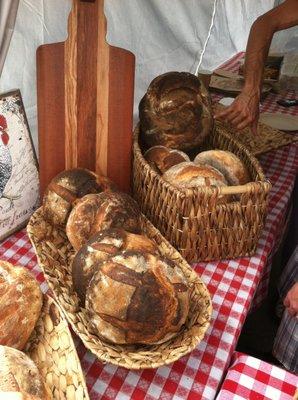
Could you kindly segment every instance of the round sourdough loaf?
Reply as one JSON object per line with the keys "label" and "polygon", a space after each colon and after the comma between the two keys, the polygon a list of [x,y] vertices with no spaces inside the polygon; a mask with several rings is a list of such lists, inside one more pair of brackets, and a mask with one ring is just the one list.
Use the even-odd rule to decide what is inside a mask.
{"label": "round sourdough loaf", "polygon": [[197,149],[211,132],[213,127],[213,120],[210,97],[207,91],[198,77],[187,72],[169,72],[155,78],[150,84],[146,92],[139,105],[139,110],[141,137],[147,148],[158,145],[162,145],[171,148],[179,149],[185,151]]}
{"label": "round sourdough loaf", "polygon": [[121,228],[133,233],[140,233],[140,225],[139,221],[140,215],[140,211],[136,202],[127,194],[119,192],[103,192],[98,194],[89,194],[78,200],[75,205],[69,216],[66,228],[66,232],[69,240],[73,247],[78,250],[95,234],[105,229],[112,228]]}
{"label": "round sourdough loaf", "polygon": [[158,254],[158,248],[156,244],[148,238],[146,236],[134,234],[123,230],[124,229],[110,228],[96,234],[78,251],[73,260],[72,265],[72,275],[74,288],[79,296],[79,297],[83,306],[85,302],[86,289],[96,269],[106,260],[120,251],[129,250]]}
{"label": "round sourdough loaf", "polygon": [[[12,391],[6,392],[1,392],[0,390],[0,399],[7,400],[44,400],[44,398],[42,399],[33,395],[28,394],[19,392],[10,392]],[[48,399],[52,399],[51,395],[49,395]]]}
{"label": "round sourdough loaf", "polygon": [[0,399],[10,400],[49,400],[52,398],[49,392],[46,388],[36,365],[27,355],[20,351],[10,347],[0,345]]}
{"label": "round sourdough loaf", "polygon": [[239,158],[234,154],[232,152],[220,150],[210,150],[199,153],[194,159],[194,163],[199,164],[209,165],[215,168],[221,172],[224,176],[229,185],[244,185],[250,181],[248,172],[245,166]]}
{"label": "round sourdough loaf", "polygon": [[166,181],[179,188],[192,188],[200,186],[226,186],[227,183],[222,173],[216,169],[208,165],[196,164],[192,162],[184,162],[172,167],[162,175]]}
{"label": "round sourdough loaf", "polygon": [[154,170],[159,173],[162,174],[168,170],[169,168],[182,162],[190,161],[189,156],[185,153],[179,150],[173,149],[168,148],[164,146],[154,146],[145,152],[144,157]]}
{"label": "round sourdough loaf", "polygon": [[128,251],[117,254],[101,265],[95,272],[86,291],[86,308],[90,315],[91,329],[98,335],[113,343],[124,344],[146,344],[161,343],[176,335],[186,320],[189,309],[189,289],[182,271],[171,261],[163,257],[147,253]]}
{"label": "round sourdough loaf", "polygon": [[43,206],[44,216],[51,224],[58,226],[64,226],[75,201],[87,194],[92,193],[98,193],[110,189],[115,189],[115,185],[107,178],[103,176],[99,176],[92,172],[86,169],[76,168],[78,169],[65,170],[52,179],[45,192],[43,199]]}
{"label": "round sourdough loaf", "polygon": [[0,261],[0,345],[10,346],[22,350],[30,336],[40,315],[42,304],[42,294],[38,283],[32,275],[23,267],[14,266],[8,262]]}

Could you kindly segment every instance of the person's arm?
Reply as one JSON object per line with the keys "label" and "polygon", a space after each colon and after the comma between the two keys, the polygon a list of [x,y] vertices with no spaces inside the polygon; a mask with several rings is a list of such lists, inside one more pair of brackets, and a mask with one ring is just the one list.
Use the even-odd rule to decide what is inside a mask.
{"label": "person's arm", "polygon": [[259,114],[259,105],[264,64],[268,54],[274,32],[289,28],[298,24],[298,0],[286,0],[284,3],[266,13],[258,18],[253,24],[251,28],[247,45],[245,57],[245,83],[242,91],[232,104],[223,111],[216,114],[215,118],[223,119],[230,122],[238,129],[242,129],[247,126],[251,125],[253,133],[256,133]]}

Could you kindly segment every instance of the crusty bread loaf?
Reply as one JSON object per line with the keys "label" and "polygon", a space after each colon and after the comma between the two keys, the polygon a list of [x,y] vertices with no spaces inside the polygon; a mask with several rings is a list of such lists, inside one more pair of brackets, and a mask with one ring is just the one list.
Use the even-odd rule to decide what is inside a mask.
{"label": "crusty bread loaf", "polygon": [[[3,400],[45,400],[38,397],[29,394],[18,392],[4,392],[0,391],[0,399]],[[49,397],[47,398],[51,399],[51,397]]]}
{"label": "crusty bread loaf", "polygon": [[25,268],[14,266],[8,262],[0,261],[0,345],[10,346],[22,350],[30,336],[40,315],[42,304],[42,294],[39,285],[35,279]]}
{"label": "crusty bread loaf", "polygon": [[95,272],[89,284],[86,294],[86,308],[90,316],[91,327],[95,334],[115,343],[130,344],[144,344],[161,343],[176,335],[186,320],[189,309],[189,289],[182,271],[171,261],[163,257],[147,253],[127,251],[119,253],[101,265]]}
{"label": "crusty bread loaf", "polygon": [[209,165],[215,168],[221,172],[224,176],[226,180],[229,185],[243,185],[249,182],[249,175],[247,170],[245,166],[237,156],[231,152],[227,151],[219,150],[210,150],[199,153],[194,159],[194,163],[199,164]]}
{"label": "crusty bread loaf", "polygon": [[101,264],[103,262],[120,251],[131,250],[158,254],[158,246],[148,238],[146,236],[133,234],[123,230],[124,229],[111,228],[100,232],[91,237],[85,245],[78,251],[73,260],[72,265],[72,273],[74,288],[79,296],[82,305],[85,306],[85,301],[86,289],[95,271]]}
{"label": "crusty bread loaf", "polygon": [[0,399],[6,399],[41,400],[50,400],[51,398],[49,391],[46,388],[36,365],[27,355],[20,351],[10,347],[0,345]]}
{"label": "crusty bread loaf", "polygon": [[76,199],[80,198],[89,193],[98,193],[108,189],[115,189],[115,185],[107,178],[103,176],[99,176],[89,170],[80,168],[68,170],[62,172],[52,179],[45,192],[43,199],[43,206],[44,216],[51,224],[58,226],[63,226],[66,224],[68,216]]}
{"label": "crusty bread loaf", "polygon": [[172,167],[167,171],[163,174],[163,178],[168,182],[177,187],[184,188],[191,188],[199,186],[226,186],[227,183],[222,173],[214,168],[208,165],[196,164],[192,162],[184,162]]}
{"label": "crusty bread loaf", "polygon": [[71,212],[67,222],[66,231],[69,240],[73,247],[78,250],[95,234],[105,229],[112,228],[122,228],[130,232],[140,233],[140,222],[139,224],[140,211],[136,202],[127,194],[119,192],[101,192],[103,193],[86,195],[81,199],[79,199]]}
{"label": "crusty bread loaf", "polygon": [[213,129],[213,121],[210,98],[208,93],[198,77],[192,74],[185,72],[169,72],[155,78],[150,84],[145,95],[142,99],[139,106],[139,110],[141,137],[147,148],[158,145],[162,145],[171,148],[187,151],[197,149]]}
{"label": "crusty bread loaf", "polygon": [[189,156],[185,153],[179,150],[175,149],[171,149],[164,146],[154,146],[145,152],[144,157],[154,170],[159,173],[162,174],[168,170],[169,168],[182,162],[190,161]]}

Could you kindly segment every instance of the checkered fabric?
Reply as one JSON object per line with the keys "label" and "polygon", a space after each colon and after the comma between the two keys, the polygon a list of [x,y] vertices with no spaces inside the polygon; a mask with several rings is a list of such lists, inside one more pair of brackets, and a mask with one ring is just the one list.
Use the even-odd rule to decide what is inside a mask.
{"label": "checkered fabric", "polygon": [[[266,174],[266,177],[274,184],[273,191],[279,197],[283,186],[289,189],[283,198],[283,201],[277,205],[282,208],[272,207],[272,213],[270,213],[268,218],[274,215],[273,219],[278,216],[279,226],[275,226],[276,229],[274,233],[273,240],[270,241],[270,252],[266,254],[267,259],[261,273],[261,278],[251,305],[250,311],[256,310],[267,296],[272,259],[282,237],[283,229],[287,220],[286,207],[289,201],[289,197],[292,192],[294,182],[293,179],[293,174],[289,174],[284,175],[284,180],[280,179],[276,180],[276,175],[280,173],[278,169],[284,160],[288,165],[293,165],[294,180],[297,172],[297,145],[291,145],[279,150],[270,152],[259,157],[258,158]],[[269,93],[261,104],[260,111],[262,112],[281,113],[291,115],[298,115],[298,106],[290,107],[282,107],[275,102],[285,96]],[[241,52],[225,63],[221,68],[233,72],[238,72],[240,61],[243,60],[245,53]],[[213,102],[219,101],[224,95],[217,93],[213,93],[212,98]],[[286,95],[289,99],[297,97],[297,92],[289,90]],[[286,154],[289,148],[294,152],[291,154]],[[278,156],[278,160],[274,159]],[[271,192],[271,197],[274,195]],[[281,217],[280,213],[284,214]]]}
{"label": "checkered fabric", "polygon": [[216,400],[245,400],[249,399],[262,400],[292,400],[295,393],[298,387],[298,377],[280,368],[245,354],[237,352],[233,354],[233,360]]}
{"label": "checkered fabric", "polygon": [[[212,295],[213,309],[211,324],[204,339],[194,351],[171,365],[152,370],[136,371],[131,371],[111,365],[105,365],[99,361],[76,339],[77,350],[82,364],[90,394],[91,400],[106,399],[145,399],[149,400],[166,399],[182,400],[189,399],[197,399],[210,400],[215,398],[224,374],[228,367],[244,322],[265,269],[266,263],[274,246],[289,200],[293,186],[295,174],[298,164],[297,148],[294,144],[264,155],[261,159],[265,172],[274,186],[270,197],[269,214],[256,253],[253,257],[226,261],[195,264],[194,268],[202,277]],[[33,250],[24,229],[4,241],[0,246],[0,257],[15,264],[21,264],[32,270],[42,286],[43,291],[47,291],[47,286],[36,262]],[[236,58],[225,67],[234,66]]]}

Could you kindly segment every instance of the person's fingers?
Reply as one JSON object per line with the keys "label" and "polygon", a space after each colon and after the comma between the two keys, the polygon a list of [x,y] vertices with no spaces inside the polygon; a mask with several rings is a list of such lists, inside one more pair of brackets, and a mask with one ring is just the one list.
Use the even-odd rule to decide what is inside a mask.
{"label": "person's fingers", "polygon": [[296,310],[294,310],[294,309],[290,307],[291,308],[287,308],[288,313],[292,316],[295,317],[297,313],[296,314]]}
{"label": "person's fingers", "polygon": [[243,122],[247,119],[250,118],[245,115],[241,114],[236,114],[236,116],[231,120],[230,121],[232,124],[236,126]]}
{"label": "person's fingers", "polygon": [[242,115],[238,110],[232,110],[230,113],[225,116],[225,120],[228,122],[230,122],[237,117],[237,116]]}
{"label": "person's fingers", "polygon": [[290,302],[288,296],[286,296],[283,302],[283,303],[285,307],[289,307],[290,306]]}
{"label": "person's fingers", "polygon": [[215,113],[214,118],[219,119],[226,116],[227,115],[232,111],[233,111],[234,108],[232,107],[234,105],[232,105],[228,107],[227,107],[223,110]]}
{"label": "person's fingers", "polygon": [[239,130],[241,130],[245,128],[249,125],[250,125],[252,120],[250,119],[252,118],[246,118],[246,119],[237,125],[236,128]]}
{"label": "person's fingers", "polygon": [[294,299],[293,298],[290,302],[291,308],[295,310],[296,313],[298,313],[298,300]]}
{"label": "person's fingers", "polygon": [[258,119],[255,119],[252,123],[251,127],[251,131],[253,135],[257,135],[258,133]]}

